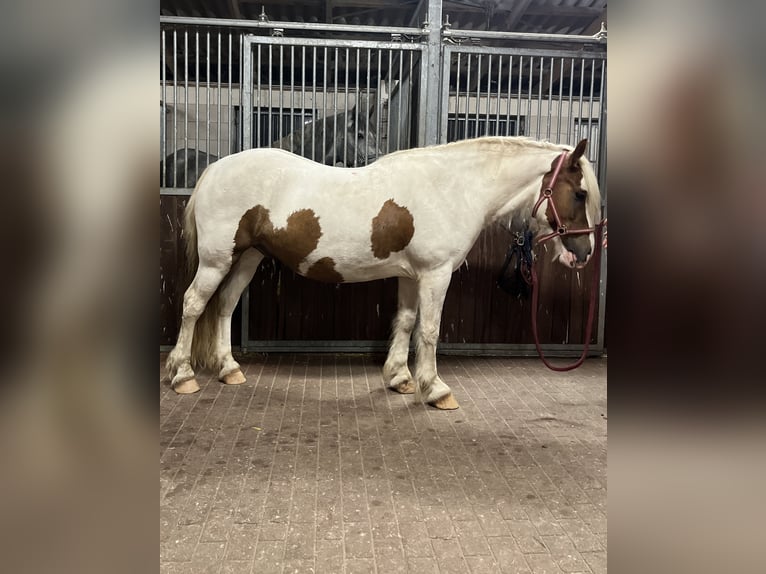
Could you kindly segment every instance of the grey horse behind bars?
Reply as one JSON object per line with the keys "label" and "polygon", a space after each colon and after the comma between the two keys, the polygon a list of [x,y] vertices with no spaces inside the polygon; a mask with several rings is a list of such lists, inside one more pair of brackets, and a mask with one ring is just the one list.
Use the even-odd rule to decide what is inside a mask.
{"label": "grey horse behind bars", "polygon": [[[346,111],[302,124],[298,129],[271,144],[272,148],[283,149],[324,164],[333,166],[350,167],[365,165],[373,162],[384,153],[380,149],[374,123],[367,105],[361,104]],[[168,155],[165,160],[165,179],[163,182],[162,165],[160,186],[194,188],[199,177],[208,165],[220,158],[215,155],[191,148],[182,148]]]}

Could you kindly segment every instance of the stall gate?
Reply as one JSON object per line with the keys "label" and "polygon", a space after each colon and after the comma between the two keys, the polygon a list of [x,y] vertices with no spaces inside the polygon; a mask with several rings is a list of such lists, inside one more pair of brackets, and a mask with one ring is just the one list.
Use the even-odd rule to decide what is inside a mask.
{"label": "stall gate", "polygon": [[[181,313],[183,287],[179,272],[183,269],[182,212],[199,175],[209,163],[225,155],[253,147],[281,147],[323,163],[346,166],[362,165],[377,155],[427,144],[427,121],[438,121],[437,136],[440,143],[485,135],[524,135],[572,145],[582,137],[590,139],[589,155],[605,185],[605,50],[537,50],[442,43],[438,101],[427,99],[428,66],[427,30],[296,24],[293,38],[284,23],[161,18],[161,346],[174,344]],[[242,350],[365,351],[384,349],[396,306],[396,279],[361,284],[329,285],[303,279],[277,262],[265,260],[245,293],[235,316],[233,340]],[[509,296],[495,285],[509,242],[506,230],[497,229],[484,232],[464,265],[454,275],[444,308],[440,349],[444,352],[531,355],[530,301]],[[539,325],[541,337],[549,354],[568,355],[582,350],[590,270],[571,271],[544,259]],[[594,352],[602,350],[604,273]],[[321,37],[329,31],[347,32],[344,37]]]}

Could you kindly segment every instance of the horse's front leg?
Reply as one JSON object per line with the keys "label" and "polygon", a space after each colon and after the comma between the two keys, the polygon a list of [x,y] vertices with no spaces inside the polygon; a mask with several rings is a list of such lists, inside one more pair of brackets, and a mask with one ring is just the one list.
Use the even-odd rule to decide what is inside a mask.
{"label": "horse's front leg", "polygon": [[409,348],[411,335],[416,323],[418,295],[417,284],[414,280],[402,277],[398,281],[398,310],[393,322],[391,342],[387,359],[383,368],[383,379],[391,389],[404,394],[410,394],[415,392],[415,387],[411,373],[408,367]]}
{"label": "horse's front leg", "polygon": [[452,394],[450,389],[438,376],[436,365],[436,350],[440,329],[441,315],[444,301],[451,277],[452,270],[451,266],[439,269],[429,273],[420,279],[418,285],[418,294],[420,314],[420,322],[417,335],[416,376],[416,395],[423,401],[437,408],[447,410],[457,409],[459,405]]}

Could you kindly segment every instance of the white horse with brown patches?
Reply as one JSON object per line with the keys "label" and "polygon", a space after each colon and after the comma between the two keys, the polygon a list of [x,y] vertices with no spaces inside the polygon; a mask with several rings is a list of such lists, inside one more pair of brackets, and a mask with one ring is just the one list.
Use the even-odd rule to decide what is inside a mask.
{"label": "white horse with brown patches", "polygon": [[[586,140],[571,148],[522,138],[492,137],[393,153],[364,168],[342,169],[321,165],[281,150],[255,149],[228,156],[211,165],[200,179],[186,210],[187,249],[190,262],[199,262],[194,279],[184,297],[183,317],[177,344],[167,359],[174,389],[181,394],[199,390],[192,365],[217,369],[222,382],[235,385],[246,380],[232,355],[230,342],[231,316],[237,302],[264,257],[275,257],[303,276],[327,282],[360,282],[392,277],[399,277],[398,309],[383,377],[390,388],[402,393],[414,393],[424,401],[442,409],[458,408],[457,402],[436,371],[436,350],[443,304],[452,273],[460,267],[483,228],[497,221],[511,228],[528,227],[536,233],[551,233],[552,227],[593,228],[600,216],[600,194],[594,171],[584,155]],[[553,243],[562,263],[571,267],[585,265],[594,249],[593,233],[553,237]],[[419,313],[414,377],[408,367],[409,343]],[[537,199],[545,187],[552,188],[552,203],[532,214]]]}

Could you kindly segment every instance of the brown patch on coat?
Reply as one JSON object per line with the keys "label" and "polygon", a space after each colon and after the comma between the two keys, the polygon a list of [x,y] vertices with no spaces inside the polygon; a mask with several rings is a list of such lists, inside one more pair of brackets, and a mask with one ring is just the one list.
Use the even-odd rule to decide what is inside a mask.
{"label": "brown patch on coat", "polygon": [[344,281],[343,277],[339,272],[335,270],[335,263],[333,259],[329,257],[325,257],[316,261],[307,271],[305,276],[312,279],[327,283],[340,283]]}
{"label": "brown patch on coat", "polygon": [[414,234],[414,220],[408,209],[397,204],[393,200],[389,200],[384,203],[377,216],[373,218],[372,223],[371,240],[372,252],[377,259],[385,259],[392,253],[403,250],[410,242]]}
{"label": "brown patch on coat", "polygon": [[246,212],[241,218],[234,239],[234,257],[238,256],[243,251],[248,248],[253,247],[265,254],[277,258],[297,273],[299,264],[311,253],[315,250],[322,234],[319,219],[312,209],[305,209],[294,212],[288,217],[286,226],[282,228],[274,228],[270,218],[269,210],[261,205],[257,205]]}

